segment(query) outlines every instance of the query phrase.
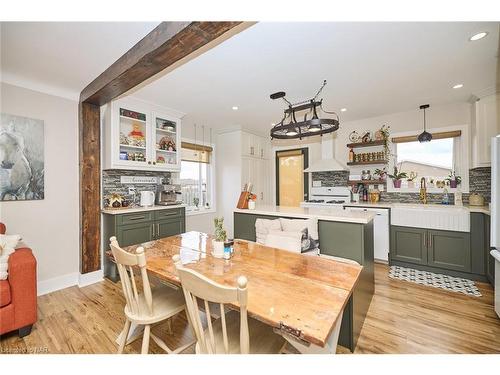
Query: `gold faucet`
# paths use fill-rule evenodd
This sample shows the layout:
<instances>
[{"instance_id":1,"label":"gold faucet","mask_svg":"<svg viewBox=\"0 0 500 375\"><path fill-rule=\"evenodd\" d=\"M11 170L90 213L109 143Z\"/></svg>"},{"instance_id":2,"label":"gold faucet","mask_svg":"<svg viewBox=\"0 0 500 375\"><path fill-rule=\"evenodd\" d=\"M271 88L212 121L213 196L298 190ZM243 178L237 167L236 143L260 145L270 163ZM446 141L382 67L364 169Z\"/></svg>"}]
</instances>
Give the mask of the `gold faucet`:
<instances>
[{"instance_id":1,"label":"gold faucet","mask_svg":"<svg viewBox=\"0 0 500 375\"><path fill-rule=\"evenodd\" d=\"M426 179L423 177L422 176L420 183L420 192L419 197L423 204L427 204L427 196L426 183Z\"/></svg>"}]
</instances>

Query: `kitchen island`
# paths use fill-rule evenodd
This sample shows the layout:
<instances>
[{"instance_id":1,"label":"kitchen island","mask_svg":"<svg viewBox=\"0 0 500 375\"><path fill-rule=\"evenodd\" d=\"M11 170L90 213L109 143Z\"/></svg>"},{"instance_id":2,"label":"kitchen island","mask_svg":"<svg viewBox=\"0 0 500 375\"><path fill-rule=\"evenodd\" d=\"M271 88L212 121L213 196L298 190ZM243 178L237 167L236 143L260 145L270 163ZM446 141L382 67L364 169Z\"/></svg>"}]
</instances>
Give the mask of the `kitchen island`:
<instances>
[{"instance_id":1,"label":"kitchen island","mask_svg":"<svg viewBox=\"0 0 500 375\"><path fill-rule=\"evenodd\" d=\"M374 214L370 212L354 212L346 211L341 208L311 208L268 206L258 206L255 210L241 209L234 210L234 235L236 239L242 239L250 241L256 241L255 222L258 218L269 219L283 218L292 219L299 219L318 218L319 245L321 254L329 255L354 260L364 267L358 282L344 312L339 340L339 344L353 351L355 347L374 292L374 267L373 262L374 258L373 225Z\"/></svg>"}]
</instances>

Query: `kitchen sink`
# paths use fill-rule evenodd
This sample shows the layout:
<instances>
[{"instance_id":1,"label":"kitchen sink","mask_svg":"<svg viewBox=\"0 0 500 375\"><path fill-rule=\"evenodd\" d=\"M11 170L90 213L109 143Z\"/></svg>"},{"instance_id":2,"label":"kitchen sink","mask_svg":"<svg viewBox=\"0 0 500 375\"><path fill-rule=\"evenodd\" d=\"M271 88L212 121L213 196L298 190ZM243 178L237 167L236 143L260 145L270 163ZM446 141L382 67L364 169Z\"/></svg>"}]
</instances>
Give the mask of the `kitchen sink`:
<instances>
[{"instance_id":1,"label":"kitchen sink","mask_svg":"<svg viewBox=\"0 0 500 375\"><path fill-rule=\"evenodd\" d=\"M399 205L391 209L391 225L442 230L466 232L470 232L470 213L466 208L462 207L443 205L422 205L409 204L407 205Z\"/></svg>"}]
</instances>

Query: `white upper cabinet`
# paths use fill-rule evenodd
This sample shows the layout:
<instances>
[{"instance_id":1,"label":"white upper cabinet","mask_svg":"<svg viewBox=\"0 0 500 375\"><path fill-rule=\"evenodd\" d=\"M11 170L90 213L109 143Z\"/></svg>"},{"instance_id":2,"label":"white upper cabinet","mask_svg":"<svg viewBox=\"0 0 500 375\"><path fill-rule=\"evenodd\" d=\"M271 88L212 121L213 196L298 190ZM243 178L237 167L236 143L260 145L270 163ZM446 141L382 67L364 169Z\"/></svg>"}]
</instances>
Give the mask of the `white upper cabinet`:
<instances>
[{"instance_id":1,"label":"white upper cabinet","mask_svg":"<svg viewBox=\"0 0 500 375\"><path fill-rule=\"evenodd\" d=\"M103 118L104 162L104 169L121 169L167 171L179 171L180 165L181 122L179 114L167 109L163 110L162 108L142 102L129 99L119 99L107 105Z\"/></svg>"},{"instance_id":2,"label":"white upper cabinet","mask_svg":"<svg viewBox=\"0 0 500 375\"><path fill-rule=\"evenodd\" d=\"M500 94L483 97L474 104L473 111L473 140L472 144L473 150L473 167L489 167L491 164L491 138L499 134L500 134Z\"/></svg>"},{"instance_id":3,"label":"white upper cabinet","mask_svg":"<svg viewBox=\"0 0 500 375\"><path fill-rule=\"evenodd\" d=\"M256 158L265 159L269 159L269 146L270 142L267 138L256 135L243 131L241 132L242 140L242 156L252 157Z\"/></svg>"}]
</instances>

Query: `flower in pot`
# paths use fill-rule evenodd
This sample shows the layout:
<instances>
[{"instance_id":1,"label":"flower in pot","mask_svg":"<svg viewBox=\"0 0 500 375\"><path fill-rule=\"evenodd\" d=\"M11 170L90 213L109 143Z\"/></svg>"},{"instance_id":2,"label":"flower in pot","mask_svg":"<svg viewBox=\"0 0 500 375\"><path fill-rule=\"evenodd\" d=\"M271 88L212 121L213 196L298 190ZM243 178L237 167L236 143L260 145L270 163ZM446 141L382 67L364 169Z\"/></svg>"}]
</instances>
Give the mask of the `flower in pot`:
<instances>
[{"instance_id":1,"label":"flower in pot","mask_svg":"<svg viewBox=\"0 0 500 375\"><path fill-rule=\"evenodd\" d=\"M412 171L411 171L408 178L407 179L408 184L408 188L414 188L415 186L415 180L418 174L416 172Z\"/></svg>"},{"instance_id":2,"label":"flower in pot","mask_svg":"<svg viewBox=\"0 0 500 375\"><path fill-rule=\"evenodd\" d=\"M450 182L449 183L450 188L457 188L458 184L459 186L461 182L461 177L456 175L455 171L450 171L449 177L445 179Z\"/></svg>"},{"instance_id":3,"label":"flower in pot","mask_svg":"<svg viewBox=\"0 0 500 375\"><path fill-rule=\"evenodd\" d=\"M387 172L385 167L382 169L375 169L374 175L379 179L382 180L386 180L387 176Z\"/></svg>"},{"instance_id":4,"label":"flower in pot","mask_svg":"<svg viewBox=\"0 0 500 375\"><path fill-rule=\"evenodd\" d=\"M397 166L394 166L394 172L393 174L389 174L388 177L389 177L393 180L393 184L394 188L399 188L401 187L401 183L403 178L407 178L407 176L406 172L401 172L399 169L399 172Z\"/></svg>"},{"instance_id":5,"label":"flower in pot","mask_svg":"<svg viewBox=\"0 0 500 375\"><path fill-rule=\"evenodd\" d=\"M213 244L213 255L216 257L223 257L224 253L224 242L226 241L227 237L227 233L225 229L223 227L223 223L224 219L222 217L220 218L214 218L214 222L215 230Z\"/></svg>"}]
</instances>

